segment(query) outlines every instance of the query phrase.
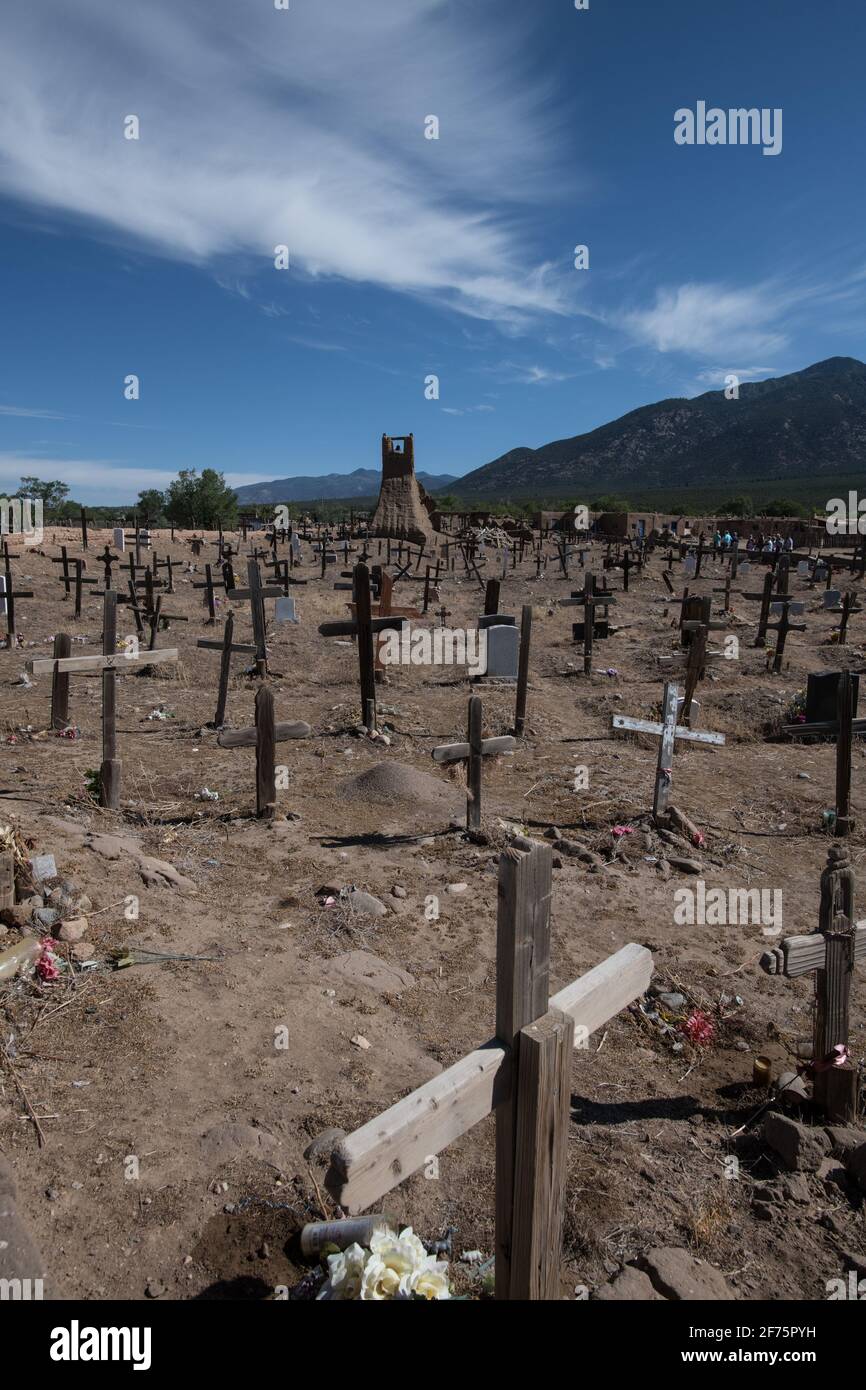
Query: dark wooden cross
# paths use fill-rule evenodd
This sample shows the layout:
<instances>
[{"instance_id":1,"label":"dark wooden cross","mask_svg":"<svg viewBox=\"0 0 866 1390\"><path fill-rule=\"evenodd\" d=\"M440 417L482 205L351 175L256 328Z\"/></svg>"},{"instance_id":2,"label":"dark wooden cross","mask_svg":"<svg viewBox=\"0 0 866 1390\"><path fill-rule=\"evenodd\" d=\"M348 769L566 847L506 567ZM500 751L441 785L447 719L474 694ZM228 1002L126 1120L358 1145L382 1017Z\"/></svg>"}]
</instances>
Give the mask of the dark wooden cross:
<instances>
[{"instance_id":1,"label":"dark wooden cross","mask_svg":"<svg viewBox=\"0 0 866 1390\"><path fill-rule=\"evenodd\" d=\"M276 809L276 779L275 758L276 744L284 741L309 737L312 731L308 723L300 722L275 723L273 692L269 686L263 684L255 693L255 727L234 731L225 730L218 735L217 744L222 748L256 747L256 793L257 817L261 819L273 819Z\"/></svg>"},{"instance_id":2,"label":"dark wooden cross","mask_svg":"<svg viewBox=\"0 0 866 1390\"><path fill-rule=\"evenodd\" d=\"M34 591L15 590L11 567L11 558L7 543L4 547L5 592L1 597L5 599L7 628L6 647L11 649L15 646L17 638L16 615L16 600L34 598Z\"/></svg>"},{"instance_id":3,"label":"dark wooden cross","mask_svg":"<svg viewBox=\"0 0 866 1390\"><path fill-rule=\"evenodd\" d=\"M772 669L776 674L781 671L784 652L787 635L790 631L806 631L806 624L791 624L790 619L790 606L797 601L791 596L784 594L774 598L773 602L781 607L782 611L777 622L767 622L765 628L777 631L777 639Z\"/></svg>"},{"instance_id":4,"label":"dark wooden cross","mask_svg":"<svg viewBox=\"0 0 866 1390\"><path fill-rule=\"evenodd\" d=\"M104 565L104 584L106 589L112 588L112 566L120 561L120 556L112 553L106 542L103 553L97 557L98 561Z\"/></svg>"},{"instance_id":5,"label":"dark wooden cross","mask_svg":"<svg viewBox=\"0 0 866 1390\"><path fill-rule=\"evenodd\" d=\"M432 756L435 762L442 764L467 763L467 829L479 828L481 824L482 765L485 756L494 756L514 751L517 745L516 739L509 735L484 739L482 733L482 702L480 696L472 696L469 701L467 742L440 746L432 750Z\"/></svg>"},{"instance_id":6,"label":"dark wooden cross","mask_svg":"<svg viewBox=\"0 0 866 1390\"><path fill-rule=\"evenodd\" d=\"M583 592L573 592L570 600L564 601L564 606L582 606L584 610L583 641L584 647L584 674L589 675L592 671L593 642L597 607L603 607L605 619L607 615L607 606L617 601L611 593L597 591L595 576L588 571L585 576Z\"/></svg>"},{"instance_id":7,"label":"dark wooden cross","mask_svg":"<svg viewBox=\"0 0 866 1390\"><path fill-rule=\"evenodd\" d=\"M231 655L235 653L255 656L256 648L254 644L237 644L233 643L234 614L230 612L225 621L223 640L220 642L208 639L199 639L196 646L209 650L217 650L221 652L221 658L217 704L213 727L220 728L224 725L227 701L231 662Z\"/></svg>"},{"instance_id":8,"label":"dark wooden cross","mask_svg":"<svg viewBox=\"0 0 866 1390\"><path fill-rule=\"evenodd\" d=\"M772 570L768 570L765 576L762 593L748 593L742 590L740 596L750 601L759 601L761 605L756 636L754 643L754 647L763 647L766 642L766 634L770 613L770 606L773 594L774 578Z\"/></svg>"},{"instance_id":9,"label":"dark wooden cross","mask_svg":"<svg viewBox=\"0 0 866 1390\"><path fill-rule=\"evenodd\" d=\"M201 583L193 583L193 588L197 590L205 590L204 601L208 609L208 625L214 624L216 620L216 601L215 592L217 588L225 589L225 581L214 581L212 564L207 563L205 567L205 581Z\"/></svg>"},{"instance_id":10,"label":"dark wooden cross","mask_svg":"<svg viewBox=\"0 0 866 1390\"><path fill-rule=\"evenodd\" d=\"M82 547L85 552L88 548L88 532L87 515L86 510L82 507L80 514L80 518L82 538Z\"/></svg>"},{"instance_id":11,"label":"dark wooden cross","mask_svg":"<svg viewBox=\"0 0 866 1390\"><path fill-rule=\"evenodd\" d=\"M352 620L322 623L318 629L320 635L327 637L357 637L361 696L362 722L372 733L377 727L374 635L387 630L404 630L406 619L397 615L373 617L371 609L370 572L365 564L359 563L354 570L354 616Z\"/></svg>"},{"instance_id":12,"label":"dark wooden cross","mask_svg":"<svg viewBox=\"0 0 866 1390\"><path fill-rule=\"evenodd\" d=\"M612 715L612 728L631 732L646 733L660 737L653 801L653 818L657 824L663 820L667 812L671 788L675 742L677 738L704 746L711 745L717 746L725 744L725 735L704 731L695 731L677 724L680 689L675 683L667 682L664 686L661 723L619 715Z\"/></svg>"},{"instance_id":13,"label":"dark wooden cross","mask_svg":"<svg viewBox=\"0 0 866 1390\"><path fill-rule=\"evenodd\" d=\"M116 730L116 675L120 671L178 661L177 649L148 652L144 661L137 645L124 652L117 652L117 592L109 589L104 594L103 633L103 656L57 657L31 659L26 664L26 669L33 674L69 675L97 671L102 673L103 719L103 754L100 777L100 805L116 810L120 805L121 763L117 755Z\"/></svg>"},{"instance_id":14,"label":"dark wooden cross","mask_svg":"<svg viewBox=\"0 0 866 1390\"><path fill-rule=\"evenodd\" d=\"M51 557L51 564L60 564L62 567L62 574L61 578L64 585L64 599L68 599L71 591L71 579L69 568L68 549L64 544L61 548L61 553L60 557Z\"/></svg>"},{"instance_id":15,"label":"dark wooden cross","mask_svg":"<svg viewBox=\"0 0 866 1390\"><path fill-rule=\"evenodd\" d=\"M846 591L843 596L841 605L839 609L832 610L841 614L840 623L838 630L838 645L845 645L847 638L847 631L850 614L862 612L861 608L857 606L857 595L852 591Z\"/></svg>"},{"instance_id":16,"label":"dark wooden cross","mask_svg":"<svg viewBox=\"0 0 866 1390\"><path fill-rule=\"evenodd\" d=\"M866 924L856 925L854 918L854 889L853 872L846 847L832 846L821 879L821 896L818 929L813 933L787 938L760 958L761 968L768 974L794 978L815 972L816 979L811 1072L814 1099L834 1123L850 1124L857 1118L859 1074L848 1053L850 992L855 965L866 958Z\"/></svg>"},{"instance_id":17,"label":"dark wooden cross","mask_svg":"<svg viewBox=\"0 0 866 1390\"><path fill-rule=\"evenodd\" d=\"M270 598L278 598L283 596L282 588L274 586L263 586L258 561L250 558L247 565L248 587L242 590L234 589L227 591L227 597L232 600L248 600L250 604L254 639L256 650L256 671L258 676L264 679L267 675L266 623L264 600Z\"/></svg>"},{"instance_id":18,"label":"dark wooden cross","mask_svg":"<svg viewBox=\"0 0 866 1390\"><path fill-rule=\"evenodd\" d=\"M837 715L836 720L784 725L784 732L791 735L810 734L834 734L836 738L836 813L834 832L837 836L846 836L855 825L850 809L851 766L853 734L866 731L866 719L853 719L854 697L851 671L844 671L839 674L837 693Z\"/></svg>"}]
</instances>

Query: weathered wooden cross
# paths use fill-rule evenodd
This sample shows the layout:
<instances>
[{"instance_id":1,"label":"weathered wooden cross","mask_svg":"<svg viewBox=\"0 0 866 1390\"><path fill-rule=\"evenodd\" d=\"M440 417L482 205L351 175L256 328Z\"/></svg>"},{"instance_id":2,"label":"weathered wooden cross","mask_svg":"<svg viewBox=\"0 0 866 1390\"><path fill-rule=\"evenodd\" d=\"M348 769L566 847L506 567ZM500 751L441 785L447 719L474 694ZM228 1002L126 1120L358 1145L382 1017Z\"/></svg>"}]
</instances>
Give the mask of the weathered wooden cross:
<instances>
[{"instance_id":1,"label":"weathered wooden cross","mask_svg":"<svg viewBox=\"0 0 866 1390\"><path fill-rule=\"evenodd\" d=\"M230 612L225 621L223 640L199 639L196 646L209 650L217 650L221 652L221 657L217 705L213 723L216 728L224 726L227 701L232 653L256 655L256 647L252 644L237 644L233 643L234 614Z\"/></svg>"},{"instance_id":2,"label":"weathered wooden cross","mask_svg":"<svg viewBox=\"0 0 866 1390\"><path fill-rule=\"evenodd\" d=\"M257 691L255 699L255 727L232 731L226 730L219 734L217 741L220 748L235 748L256 747L256 792L257 816L261 819L273 819L276 809L276 781L275 752L276 744L284 741L309 737L312 731L309 725L300 721L275 723L273 692L269 686L263 684Z\"/></svg>"},{"instance_id":3,"label":"weathered wooden cross","mask_svg":"<svg viewBox=\"0 0 866 1390\"><path fill-rule=\"evenodd\" d=\"M837 715L836 720L784 725L784 732L791 735L808 734L834 734L836 738L836 815L834 825L834 834L841 837L848 834L855 824L850 809L851 766L853 734L866 731L866 719L853 718L854 694L852 675L850 671L844 671L839 674L837 693Z\"/></svg>"},{"instance_id":4,"label":"weathered wooden cross","mask_svg":"<svg viewBox=\"0 0 866 1390\"><path fill-rule=\"evenodd\" d=\"M563 601L563 606L582 606L584 610L583 637L584 655L584 674L591 675L592 669L593 643L597 608L604 608L604 619L608 617L607 609L609 605L617 601L611 593L597 591L594 574L586 572L583 592L573 592L570 599Z\"/></svg>"},{"instance_id":5,"label":"weathered wooden cross","mask_svg":"<svg viewBox=\"0 0 866 1390\"><path fill-rule=\"evenodd\" d=\"M497 960L495 1037L343 1139L333 1153L325 1184L334 1198L349 1215L364 1211L493 1112L496 1125L495 1182L495 1292L499 1300L552 1300L559 1297L561 1245L565 1200L572 1050L586 1050L590 1036L646 992L652 975L653 959L647 948L630 943L552 997L549 993L552 852L550 846L519 839L499 856L496 954Z\"/></svg>"},{"instance_id":6,"label":"weathered wooden cross","mask_svg":"<svg viewBox=\"0 0 866 1390\"><path fill-rule=\"evenodd\" d=\"M846 848L833 845L821 878L821 897L818 929L813 933L787 938L761 956L760 964L765 973L793 978L816 971L815 1007L811 1069L814 1099L834 1122L850 1123L857 1117L859 1074L849 1055L849 1000L855 962L866 960L866 923L854 923L854 876Z\"/></svg>"},{"instance_id":7,"label":"weathered wooden cross","mask_svg":"<svg viewBox=\"0 0 866 1390\"><path fill-rule=\"evenodd\" d=\"M772 668L775 674L781 672L787 634L791 631L806 631L806 624L794 624L790 622L790 612L792 605L796 605L797 601L787 594L777 595L771 602L782 609L777 622L767 622L764 629L776 630L777 638ZM801 602L796 609L803 610Z\"/></svg>"},{"instance_id":8,"label":"weathered wooden cross","mask_svg":"<svg viewBox=\"0 0 866 1390\"><path fill-rule=\"evenodd\" d=\"M100 776L100 804L116 810L120 805L121 762L117 755L116 732L116 675L121 671L178 661L176 648L142 653L135 642L122 652L117 652L117 593L110 589L104 595L103 638L103 656L95 656L36 658L26 662L26 669L33 674L69 675L97 671L102 673L103 719L103 757Z\"/></svg>"},{"instance_id":9,"label":"weathered wooden cross","mask_svg":"<svg viewBox=\"0 0 866 1390\"><path fill-rule=\"evenodd\" d=\"M250 558L247 565L248 581L248 588L227 590L227 597L232 600L249 600L250 604L254 639L256 650L256 672L263 679L267 674L266 623L264 600L270 598L279 598L283 596L282 588L274 586L263 586L258 561Z\"/></svg>"},{"instance_id":10,"label":"weathered wooden cross","mask_svg":"<svg viewBox=\"0 0 866 1390\"><path fill-rule=\"evenodd\" d=\"M365 564L360 563L354 567L354 618L348 621L325 622L318 627L319 634L326 637L357 637L361 694L362 724L372 732L377 728L374 634L389 630L404 630L406 619L396 615L373 617L371 609L370 572Z\"/></svg>"},{"instance_id":11,"label":"weathered wooden cross","mask_svg":"<svg viewBox=\"0 0 866 1390\"><path fill-rule=\"evenodd\" d=\"M512 752L516 746L516 739L510 735L484 739L482 733L482 702L480 696L472 696L469 701L467 742L440 746L432 750L432 757L437 763L448 764L459 762L467 763L467 828L479 828L481 824L482 763L485 756L492 756Z\"/></svg>"},{"instance_id":12,"label":"weathered wooden cross","mask_svg":"<svg viewBox=\"0 0 866 1390\"><path fill-rule=\"evenodd\" d=\"M667 811L671 788L675 742L677 738L701 745L725 745L725 735L704 731L695 731L677 724L680 689L675 683L666 682L664 688L661 723L617 715L612 715L612 728L632 732L647 733L660 737L653 801L653 819L658 823Z\"/></svg>"},{"instance_id":13,"label":"weathered wooden cross","mask_svg":"<svg viewBox=\"0 0 866 1390\"><path fill-rule=\"evenodd\" d=\"M15 603L17 599L29 599L35 596L33 591L16 590L13 579L11 568L11 557L7 542L4 546L5 588L4 594L7 629L6 645L10 650L15 646L17 638L16 615Z\"/></svg>"}]
</instances>

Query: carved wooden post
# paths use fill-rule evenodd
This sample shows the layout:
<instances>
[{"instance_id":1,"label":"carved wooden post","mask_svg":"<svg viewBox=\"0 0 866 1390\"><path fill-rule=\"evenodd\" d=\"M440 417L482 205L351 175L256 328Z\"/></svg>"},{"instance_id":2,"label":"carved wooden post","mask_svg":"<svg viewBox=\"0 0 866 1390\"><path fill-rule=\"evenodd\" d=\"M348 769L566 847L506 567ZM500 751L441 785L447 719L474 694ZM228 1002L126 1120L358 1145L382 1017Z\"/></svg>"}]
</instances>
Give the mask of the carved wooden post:
<instances>
[{"instance_id":1,"label":"carved wooden post","mask_svg":"<svg viewBox=\"0 0 866 1390\"><path fill-rule=\"evenodd\" d=\"M848 1058L850 990L855 957L855 925L853 917L853 872L846 847L833 846L821 878L820 931L826 942L824 968L816 972L816 1003L813 1054L813 1092L815 1100L833 1120L847 1124L856 1117L858 1094L858 1071Z\"/></svg>"}]
</instances>

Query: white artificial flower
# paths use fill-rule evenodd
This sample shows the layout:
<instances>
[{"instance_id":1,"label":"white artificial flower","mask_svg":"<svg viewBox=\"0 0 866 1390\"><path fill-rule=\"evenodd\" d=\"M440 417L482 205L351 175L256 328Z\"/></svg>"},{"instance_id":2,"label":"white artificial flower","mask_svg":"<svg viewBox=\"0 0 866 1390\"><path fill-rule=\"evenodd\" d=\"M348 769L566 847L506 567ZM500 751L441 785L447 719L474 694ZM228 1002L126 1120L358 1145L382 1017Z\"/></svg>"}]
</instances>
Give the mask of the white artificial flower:
<instances>
[{"instance_id":1,"label":"white artificial flower","mask_svg":"<svg viewBox=\"0 0 866 1390\"><path fill-rule=\"evenodd\" d=\"M450 1299L450 1291L447 1281L446 1273L448 1266L447 1261L437 1261L431 1256L425 1260L423 1268L416 1270L411 1280L411 1293L429 1300Z\"/></svg>"},{"instance_id":2,"label":"white artificial flower","mask_svg":"<svg viewBox=\"0 0 866 1390\"><path fill-rule=\"evenodd\" d=\"M328 1255L328 1280L318 1295L318 1299L339 1300L356 1300L360 1297L365 1266L368 1256L366 1251L356 1242L344 1251Z\"/></svg>"}]
</instances>

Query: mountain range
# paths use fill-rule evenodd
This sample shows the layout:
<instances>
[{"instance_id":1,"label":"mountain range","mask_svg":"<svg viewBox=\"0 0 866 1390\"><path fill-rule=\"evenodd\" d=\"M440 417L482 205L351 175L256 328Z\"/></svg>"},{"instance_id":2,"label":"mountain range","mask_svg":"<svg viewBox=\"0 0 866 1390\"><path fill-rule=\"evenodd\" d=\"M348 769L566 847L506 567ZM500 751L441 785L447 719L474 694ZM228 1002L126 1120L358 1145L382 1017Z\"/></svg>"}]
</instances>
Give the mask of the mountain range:
<instances>
[{"instance_id":1,"label":"mountain range","mask_svg":"<svg viewBox=\"0 0 866 1390\"><path fill-rule=\"evenodd\" d=\"M265 503L275 504L293 502L359 498L374 499L378 496L381 479L381 470L360 468L348 474L333 473L317 476L301 476L252 484L235 489L240 504ZM428 492L442 492L452 487L459 480L451 475L436 475L420 472L416 476Z\"/></svg>"},{"instance_id":2,"label":"mountain range","mask_svg":"<svg viewBox=\"0 0 866 1390\"><path fill-rule=\"evenodd\" d=\"M644 488L693 486L710 483L734 486L757 480L850 473L866 465L866 364L849 357L833 357L794 373L762 381L739 384L737 398L728 399L724 390L710 391L693 398L673 398L642 407L592 431L534 448L518 447L463 477L451 490L464 497L501 499L523 495L573 495L582 488L603 484L604 490L633 483Z\"/></svg>"}]
</instances>

